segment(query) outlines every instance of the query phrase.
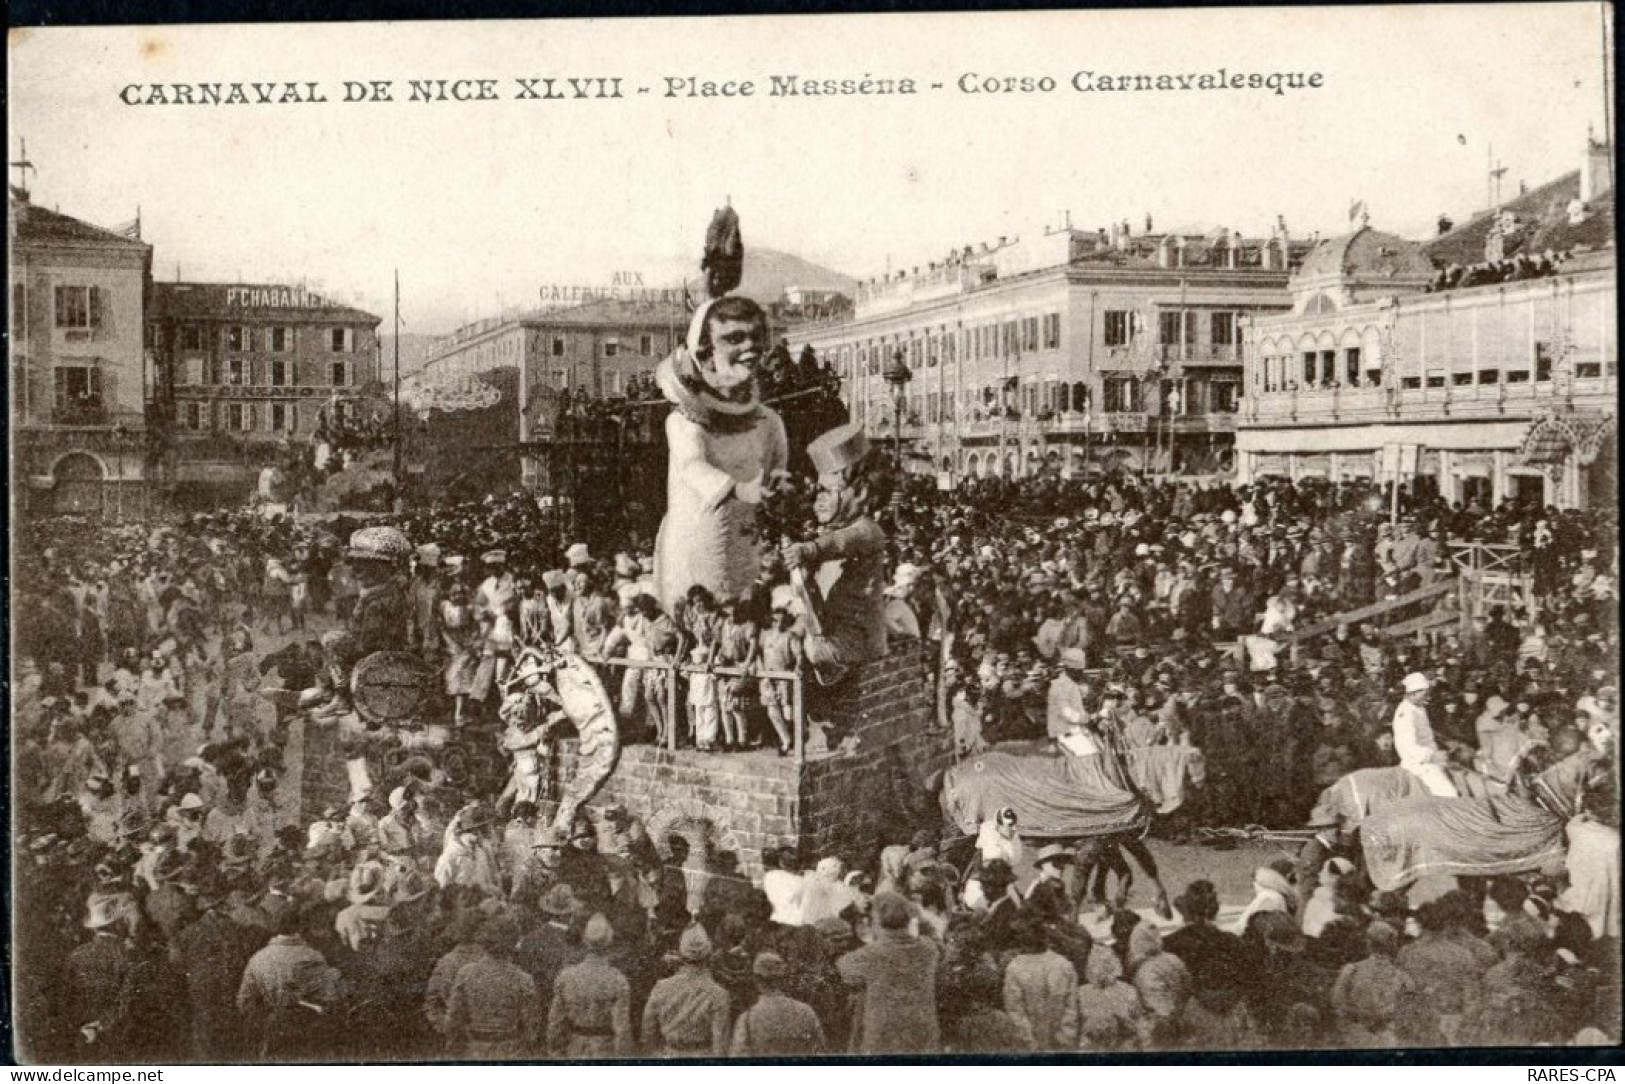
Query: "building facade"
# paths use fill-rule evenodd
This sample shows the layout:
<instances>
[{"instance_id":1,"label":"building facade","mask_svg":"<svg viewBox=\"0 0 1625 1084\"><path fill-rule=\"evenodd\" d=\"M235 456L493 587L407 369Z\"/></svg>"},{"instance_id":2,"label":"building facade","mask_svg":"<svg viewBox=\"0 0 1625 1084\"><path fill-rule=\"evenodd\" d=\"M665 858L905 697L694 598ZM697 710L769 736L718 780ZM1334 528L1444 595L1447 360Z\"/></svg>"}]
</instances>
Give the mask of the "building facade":
<instances>
[{"instance_id":1,"label":"building facade","mask_svg":"<svg viewBox=\"0 0 1625 1084\"><path fill-rule=\"evenodd\" d=\"M257 284L155 282L149 337L159 376L156 394L167 428L172 482L179 486L205 485L241 488L288 443L307 442L332 423L354 424L367 402L381 398L378 316L330 301L301 287Z\"/></svg>"},{"instance_id":2,"label":"building facade","mask_svg":"<svg viewBox=\"0 0 1625 1084\"><path fill-rule=\"evenodd\" d=\"M1095 233L1062 228L1034 238L958 250L941 262L861 283L851 319L806 326L790 335L793 351L808 345L841 376L851 413L884 441L902 439L910 469L959 476L1024 476L1048 470L1068 474L1097 467L1202 473L1227 470L1241 381L1239 324L1248 315L1288 309L1288 270L1309 246L1278 227L1271 238L1250 241L1228 230L1132 233L1126 222ZM886 369L900 355L909 375L899 402Z\"/></svg>"},{"instance_id":3,"label":"building facade","mask_svg":"<svg viewBox=\"0 0 1625 1084\"><path fill-rule=\"evenodd\" d=\"M152 248L130 234L110 231L33 204L25 190L12 187L8 204L8 235L11 246L11 411L17 507L26 513L65 513L110 518L139 513L148 499L149 452L147 404L151 367L143 345L143 328L151 280Z\"/></svg>"},{"instance_id":4,"label":"building facade","mask_svg":"<svg viewBox=\"0 0 1625 1084\"><path fill-rule=\"evenodd\" d=\"M1573 508L1614 500L1615 421L1617 410L1617 297L1611 191L1588 190L1589 200L1579 201L1581 176L1574 173L1423 245L1364 227L1313 251L1292 281L1293 312L1257 318L1245 330L1245 392L1237 422L1238 477L1242 482L1263 476L1398 479L1404 484L1433 489L1447 499L1489 506L1503 499Z\"/></svg>"},{"instance_id":5,"label":"building facade","mask_svg":"<svg viewBox=\"0 0 1625 1084\"><path fill-rule=\"evenodd\" d=\"M651 375L656 364L683 341L688 317L677 302L604 300L569 309L485 320L460 329L435 344L424 367L403 383L403 398L428 427L457 427L454 415L477 409L486 420L476 445L460 444L465 454L479 459L500 488L522 487L545 492L555 484L548 472L559 405L568 397L599 399L625 397Z\"/></svg>"}]
</instances>

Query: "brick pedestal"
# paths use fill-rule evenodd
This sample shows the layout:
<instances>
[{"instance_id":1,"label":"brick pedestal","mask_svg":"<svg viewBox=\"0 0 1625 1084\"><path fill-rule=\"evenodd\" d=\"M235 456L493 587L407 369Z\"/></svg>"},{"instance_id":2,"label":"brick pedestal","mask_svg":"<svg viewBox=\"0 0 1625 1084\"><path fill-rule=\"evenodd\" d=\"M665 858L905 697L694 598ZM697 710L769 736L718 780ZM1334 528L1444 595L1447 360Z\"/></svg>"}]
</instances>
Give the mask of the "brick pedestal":
<instances>
[{"instance_id":1,"label":"brick pedestal","mask_svg":"<svg viewBox=\"0 0 1625 1084\"><path fill-rule=\"evenodd\" d=\"M913 644L854 671L826 707L831 718L860 742L849 755L811 754L800 764L773 751L723 754L635 745L623 747L616 770L590 805L595 812L618 802L641 820L663 855L673 834L687 840L695 874L736 869L755 880L760 876L763 849L791 845L812 856L839 854L851 861L868 861L885 843L904 842L919 828L941 826L940 808L924 789L927 776L951 762L950 735L936 728L928 652ZM472 793L494 796L504 783L509 767L491 727L470 728L458 732L434 760ZM315 817L326 803L344 804L349 787L333 726L308 728L303 808L306 821ZM549 808L575 769L576 742L566 739L546 762L543 795ZM379 787L394 786L408 751L390 751Z\"/></svg>"}]
</instances>

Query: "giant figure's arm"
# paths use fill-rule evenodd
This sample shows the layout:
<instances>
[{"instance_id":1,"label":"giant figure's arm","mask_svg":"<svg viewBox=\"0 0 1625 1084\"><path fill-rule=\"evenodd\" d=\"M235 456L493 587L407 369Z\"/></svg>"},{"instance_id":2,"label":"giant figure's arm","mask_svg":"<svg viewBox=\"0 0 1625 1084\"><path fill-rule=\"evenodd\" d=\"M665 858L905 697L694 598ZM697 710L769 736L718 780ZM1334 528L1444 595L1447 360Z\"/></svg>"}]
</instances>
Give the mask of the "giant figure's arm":
<instances>
[{"instance_id":1,"label":"giant figure's arm","mask_svg":"<svg viewBox=\"0 0 1625 1084\"><path fill-rule=\"evenodd\" d=\"M707 460L703 429L676 411L667 416L666 429L670 459L670 478L700 500L705 511L714 511L731 493L735 484L733 477Z\"/></svg>"}]
</instances>

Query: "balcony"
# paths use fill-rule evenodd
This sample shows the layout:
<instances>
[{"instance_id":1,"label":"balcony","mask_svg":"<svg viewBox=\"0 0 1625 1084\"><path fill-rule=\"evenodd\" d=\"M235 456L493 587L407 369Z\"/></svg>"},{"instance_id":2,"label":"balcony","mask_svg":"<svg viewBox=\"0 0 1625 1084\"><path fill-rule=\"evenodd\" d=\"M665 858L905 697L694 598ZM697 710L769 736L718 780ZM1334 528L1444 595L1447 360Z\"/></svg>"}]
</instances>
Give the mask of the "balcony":
<instances>
[{"instance_id":1,"label":"balcony","mask_svg":"<svg viewBox=\"0 0 1625 1084\"><path fill-rule=\"evenodd\" d=\"M1240 365L1239 347L1230 344L1156 344L1153 351L1153 357L1165 365L1185 364L1196 365Z\"/></svg>"},{"instance_id":2,"label":"balcony","mask_svg":"<svg viewBox=\"0 0 1625 1084\"><path fill-rule=\"evenodd\" d=\"M1250 423L1271 424L1293 423L1311 425L1332 422L1379 422L1388 420L1469 419L1493 420L1506 416L1521 416L1563 405L1613 410L1617 394L1617 379L1612 377L1587 378L1409 388L1393 386L1287 390L1250 394L1243 402L1240 416Z\"/></svg>"},{"instance_id":3,"label":"balcony","mask_svg":"<svg viewBox=\"0 0 1625 1084\"><path fill-rule=\"evenodd\" d=\"M98 427L112 425L109 413L103 400L98 397L83 397L76 400L60 404L54 407L51 414L51 422L55 425L74 427Z\"/></svg>"}]
</instances>

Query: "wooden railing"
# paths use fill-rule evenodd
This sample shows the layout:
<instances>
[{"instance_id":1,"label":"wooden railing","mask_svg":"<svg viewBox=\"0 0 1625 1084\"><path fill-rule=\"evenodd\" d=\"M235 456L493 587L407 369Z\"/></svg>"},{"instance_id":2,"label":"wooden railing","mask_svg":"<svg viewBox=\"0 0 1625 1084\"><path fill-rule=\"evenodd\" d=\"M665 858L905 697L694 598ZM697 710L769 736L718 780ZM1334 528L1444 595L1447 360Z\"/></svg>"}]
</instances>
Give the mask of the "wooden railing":
<instances>
[{"instance_id":1,"label":"wooden railing","mask_svg":"<svg viewBox=\"0 0 1625 1084\"><path fill-rule=\"evenodd\" d=\"M665 675L666 749L676 751L678 729L683 720L678 673L706 673L721 677L746 677L787 682L791 690L791 720L795 760L799 764L805 761L805 724L804 679L800 671L754 670L725 665L709 666L682 664L660 659L646 660L617 657L583 656L590 664L633 669L662 671Z\"/></svg>"},{"instance_id":2,"label":"wooden railing","mask_svg":"<svg viewBox=\"0 0 1625 1084\"><path fill-rule=\"evenodd\" d=\"M1294 647L1320 636L1335 632L1338 628L1356 623L1368 623L1392 615L1426 601L1445 595L1459 589L1453 577L1402 595L1338 614L1294 633L1285 640L1286 645Z\"/></svg>"}]
</instances>

